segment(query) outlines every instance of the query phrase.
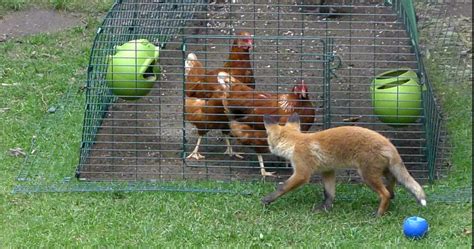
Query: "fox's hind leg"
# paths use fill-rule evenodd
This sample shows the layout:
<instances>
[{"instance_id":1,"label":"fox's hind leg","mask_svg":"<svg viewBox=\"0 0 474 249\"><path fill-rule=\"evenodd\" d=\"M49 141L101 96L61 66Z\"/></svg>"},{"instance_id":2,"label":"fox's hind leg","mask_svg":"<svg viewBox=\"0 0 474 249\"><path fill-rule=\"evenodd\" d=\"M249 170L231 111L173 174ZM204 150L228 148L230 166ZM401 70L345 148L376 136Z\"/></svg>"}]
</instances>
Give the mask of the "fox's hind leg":
<instances>
[{"instance_id":1,"label":"fox's hind leg","mask_svg":"<svg viewBox=\"0 0 474 249\"><path fill-rule=\"evenodd\" d=\"M322 173L322 181L324 189L324 199L323 203L318 206L313 207L313 211L329 211L333 206L333 202L335 198L336 182L335 171L328 171Z\"/></svg>"},{"instance_id":2,"label":"fox's hind leg","mask_svg":"<svg viewBox=\"0 0 474 249\"><path fill-rule=\"evenodd\" d=\"M368 174L363 174L361 175L364 180L369 187L378 194L380 199L380 203L377 212L376 211L376 216L381 216L385 213L388 208L390 201L390 193L387 189L382 180L382 174L377 172L371 172Z\"/></svg>"},{"instance_id":3,"label":"fox's hind leg","mask_svg":"<svg viewBox=\"0 0 474 249\"><path fill-rule=\"evenodd\" d=\"M395 197L394 192L394 187L396 183L396 179L392 173L388 170L387 169L384 173L385 179L386 177L387 184L386 186L388 190L390 193L390 199L393 199Z\"/></svg>"}]
</instances>

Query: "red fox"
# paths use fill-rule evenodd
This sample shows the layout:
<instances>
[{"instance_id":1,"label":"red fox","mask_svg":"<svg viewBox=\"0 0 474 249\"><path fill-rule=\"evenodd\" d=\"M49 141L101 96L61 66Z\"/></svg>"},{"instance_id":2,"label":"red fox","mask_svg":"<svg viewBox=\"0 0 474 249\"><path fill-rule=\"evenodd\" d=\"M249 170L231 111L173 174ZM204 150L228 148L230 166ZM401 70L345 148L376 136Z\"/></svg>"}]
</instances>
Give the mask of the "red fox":
<instances>
[{"instance_id":1,"label":"red fox","mask_svg":"<svg viewBox=\"0 0 474 249\"><path fill-rule=\"evenodd\" d=\"M279 183L277 189L262 199L263 205L268 205L286 193L308 182L313 173L318 172L322 173L322 182L324 189L324 202L319 206L315 206L312 210L331 210L335 196L335 170L345 168L355 168L365 183L379 195L380 203L375 215L380 216L386 212L390 201L394 196L394 186L397 181L407 188L415 197L422 206L426 206L426 198L423 189L411 176L407 170L396 148L387 138L376 132L365 128L353 126L344 126L313 133L301 133L300 128L299 114L293 113L283 127L278 124L278 118L267 115L264 116L264 124L266 129L269 148L272 153L290 160L294 171L291 177L283 183ZM387 186L383 183L382 176L388 181Z\"/></svg>"}]
</instances>

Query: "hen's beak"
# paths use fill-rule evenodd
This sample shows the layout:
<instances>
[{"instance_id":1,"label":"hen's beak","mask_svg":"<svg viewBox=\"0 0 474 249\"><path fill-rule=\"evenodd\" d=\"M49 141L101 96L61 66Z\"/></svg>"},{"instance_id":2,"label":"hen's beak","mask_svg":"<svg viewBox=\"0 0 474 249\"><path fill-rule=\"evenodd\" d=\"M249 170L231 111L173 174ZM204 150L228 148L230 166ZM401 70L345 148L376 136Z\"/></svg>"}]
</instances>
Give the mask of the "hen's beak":
<instances>
[{"instance_id":1,"label":"hen's beak","mask_svg":"<svg viewBox=\"0 0 474 249\"><path fill-rule=\"evenodd\" d=\"M309 96L308 95L306 85L304 80L301 80L301 97L305 99Z\"/></svg>"},{"instance_id":2,"label":"hen's beak","mask_svg":"<svg viewBox=\"0 0 474 249\"><path fill-rule=\"evenodd\" d=\"M250 37L246 37L241 40L241 44L243 45L240 46L241 48L249 50L253 48L253 36L248 36Z\"/></svg>"}]
</instances>

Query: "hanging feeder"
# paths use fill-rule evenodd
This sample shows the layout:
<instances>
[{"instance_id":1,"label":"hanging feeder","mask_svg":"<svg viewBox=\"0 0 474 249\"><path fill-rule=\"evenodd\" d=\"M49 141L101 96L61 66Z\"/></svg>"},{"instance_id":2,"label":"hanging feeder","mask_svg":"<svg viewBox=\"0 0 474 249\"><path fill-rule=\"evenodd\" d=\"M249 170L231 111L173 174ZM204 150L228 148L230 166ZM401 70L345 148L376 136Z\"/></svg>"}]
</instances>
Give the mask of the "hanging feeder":
<instances>
[{"instance_id":1,"label":"hanging feeder","mask_svg":"<svg viewBox=\"0 0 474 249\"><path fill-rule=\"evenodd\" d=\"M399 69L401 70L388 71L375 77L370 88L372 97L372 104L374 112L381 121L394 125L402 125L415 122L419 117L421 113L421 105L422 101L421 97L422 91L417 75L414 71L407 69Z\"/></svg>"},{"instance_id":2,"label":"hanging feeder","mask_svg":"<svg viewBox=\"0 0 474 249\"><path fill-rule=\"evenodd\" d=\"M151 90L154 84L159 78L160 72L160 68L158 64L159 58L159 47L154 45L146 39L139 39L130 41L115 48L116 53L108 58L108 65L106 77L106 81L108 86L117 97L129 100L136 100L148 94Z\"/></svg>"}]
</instances>

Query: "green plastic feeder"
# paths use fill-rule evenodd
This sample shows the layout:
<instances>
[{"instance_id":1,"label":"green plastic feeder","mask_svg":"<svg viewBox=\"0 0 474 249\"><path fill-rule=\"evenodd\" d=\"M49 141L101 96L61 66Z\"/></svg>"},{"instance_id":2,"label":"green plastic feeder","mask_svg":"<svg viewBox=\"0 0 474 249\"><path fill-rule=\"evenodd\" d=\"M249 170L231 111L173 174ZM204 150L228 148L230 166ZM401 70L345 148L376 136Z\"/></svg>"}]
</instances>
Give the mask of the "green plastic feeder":
<instances>
[{"instance_id":1,"label":"green plastic feeder","mask_svg":"<svg viewBox=\"0 0 474 249\"><path fill-rule=\"evenodd\" d=\"M108 65L106 77L106 81L108 86L117 97L129 100L134 100L146 95L150 92L154 84L159 78L160 73L159 60L159 47L154 45L146 39L139 39L130 41L115 48L116 53L108 58Z\"/></svg>"},{"instance_id":2,"label":"green plastic feeder","mask_svg":"<svg viewBox=\"0 0 474 249\"><path fill-rule=\"evenodd\" d=\"M401 125L415 122L419 117L421 113L422 93L422 88L419 83L417 75L414 71L407 69L401 69L399 70L389 71L376 76L372 82L371 90L373 110L380 120L391 125Z\"/></svg>"}]
</instances>

